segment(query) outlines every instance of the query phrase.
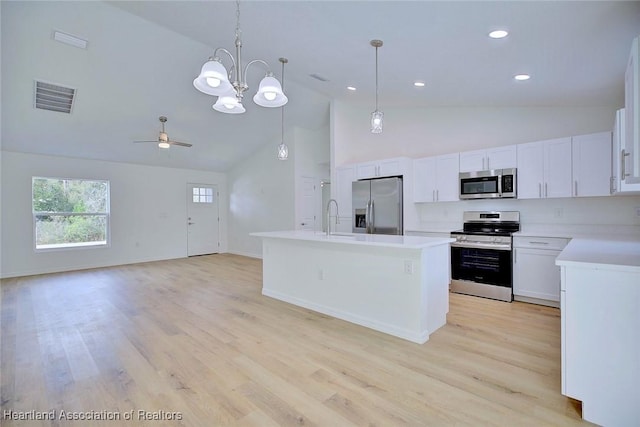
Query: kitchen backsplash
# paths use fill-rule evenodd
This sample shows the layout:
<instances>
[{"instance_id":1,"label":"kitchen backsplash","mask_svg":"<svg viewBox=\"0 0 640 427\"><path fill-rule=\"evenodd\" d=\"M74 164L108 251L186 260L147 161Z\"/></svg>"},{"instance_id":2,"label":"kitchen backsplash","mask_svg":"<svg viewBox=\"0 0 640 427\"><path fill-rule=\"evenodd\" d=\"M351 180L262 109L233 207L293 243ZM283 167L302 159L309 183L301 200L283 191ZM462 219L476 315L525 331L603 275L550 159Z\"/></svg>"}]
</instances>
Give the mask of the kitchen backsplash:
<instances>
[{"instance_id":1,"label":"kitchen backsplash","mask_svg":"<svg viewBox=\"0 0 640 427\"><path fill-rule=\"evenodd\" d=\"M480 200L416 204L418 222L414 224L406 224L405 229L425 230L434 231L460 228L462 224L462 215L464 211L473 210L514 210L520 212L521 225L522 229L539 226L568 227L579 229L600 228L605 227L609 230L617 229L622 232L627 229L640 230L640 196L612 196L610 197L574 198L511 200Z\"/></svg>"}]
</instances>

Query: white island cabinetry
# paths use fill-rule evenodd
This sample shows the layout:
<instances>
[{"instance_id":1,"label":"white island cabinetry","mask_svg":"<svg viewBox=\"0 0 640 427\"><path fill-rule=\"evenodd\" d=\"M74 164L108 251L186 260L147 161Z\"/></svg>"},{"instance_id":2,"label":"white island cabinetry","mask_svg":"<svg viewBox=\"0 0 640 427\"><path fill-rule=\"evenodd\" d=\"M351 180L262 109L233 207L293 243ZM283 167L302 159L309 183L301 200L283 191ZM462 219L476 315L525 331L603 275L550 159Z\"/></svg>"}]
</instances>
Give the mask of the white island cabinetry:
<instances>
[{"instance_id":1,"label":"white island cabinetry","mask_svg":"<svg viewBox=\"0 0 640 427\"><path fill-rule=\"evenodd\" d=\"M373 235L327 235L304 231L283 231L251 234L263 238L263 295L300 306L417 343L426 343L430 334L445 324L448 307L449 265L450 261L449 244L454 239L407 236Z\"/></svg>"},{"instance_id":2,"label":"white island cabinetry","mask_svg":"<svg viewBox=\"0 0 640 427\"><path fill-rule=\"evenodd\" d=\"M604 426L640 426L640 396L639 392L640 376L640 318L640 242L579 239L574 238L561 253L556 262L561 268L561 366L562 394L582 401L582 419Z\"/></svg>"}]
</instances>

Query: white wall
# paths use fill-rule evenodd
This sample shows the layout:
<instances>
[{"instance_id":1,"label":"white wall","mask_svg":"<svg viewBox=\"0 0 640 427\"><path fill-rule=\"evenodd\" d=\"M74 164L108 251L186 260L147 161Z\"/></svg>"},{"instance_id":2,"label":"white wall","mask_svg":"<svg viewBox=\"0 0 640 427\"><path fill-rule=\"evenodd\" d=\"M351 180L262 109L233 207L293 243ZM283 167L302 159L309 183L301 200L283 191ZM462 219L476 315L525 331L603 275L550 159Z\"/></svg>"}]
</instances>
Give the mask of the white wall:
<instances>
[{"instance_id":1,"label":"white wall","mask_svg":"<svg viewBox=\"0 0 640 427\"><path fill-rule=\"evenodd\" d=\"M185 257L187 256L187 182L216 184L220 192L220 235L221 251L225 252L227 244L227 226L228 198L226 194L226 178L224 174L211 172L139 165L11 152L4 151L2 155L1 185L2 191L2 252L1 277L8 277ZM31 185L33 176L72 178L101 179L110 180L111 216L111 245L107 248L98 248L35 252L33 235Z\"/></svg>"},{"instance_id":2,"label":"white wall","mask_svg":"<svg viewBox=\"0 0 640 427\"><path fill-rule=\"evenodd\" d=\"M343 164L401 156L415 158L521 143L609 130L613 128L616 107L464 107L445 107L402 109L384 109L385 117L383 134L371 134L369 128L370 108L356 107L335 101L331 104L332 142L332 166L339 166Z\"/></svg>"},{"instance_id":3,"label":"white wall","mask_svg":"<svg viewBox=\"0 0 640 427\"><path fill-rule=\"evenodd\" d=\"M279 141L267 144L247 159L238 164L228 172L229 216L229 252L254 257L261 257L262 251L262 246L259 238L248 236L252 232L294 229L295 220L295 194L294 169L295 145L290 143L293 134L285 133L285 141L289 147L289 160L283 161L277 159L277 148Z\"/></svg>"},{"instance_id":4,"label":"white wall","mask_svg":"<svg viewBox=\"0 0 640 427\"><path fill-rule=\"evenodd\" d=\"M229 252L255 257L262 257L262 241L258 238L249 236L250 232L287 230L296 229L296 217L300 210L299 204L296 200L300 192L301 180L302 176L314 176L318 181L329 177L328 165L329 151L328 125L317 130L294 128L285 134L285 141L289 148L289 160L283 161L276 159L276 151L279 141L268 144L249 158L234 167L228 174L230 202L229 245ZM321 197L319 184L317 194Z\"/></svg>"}]
</instances>

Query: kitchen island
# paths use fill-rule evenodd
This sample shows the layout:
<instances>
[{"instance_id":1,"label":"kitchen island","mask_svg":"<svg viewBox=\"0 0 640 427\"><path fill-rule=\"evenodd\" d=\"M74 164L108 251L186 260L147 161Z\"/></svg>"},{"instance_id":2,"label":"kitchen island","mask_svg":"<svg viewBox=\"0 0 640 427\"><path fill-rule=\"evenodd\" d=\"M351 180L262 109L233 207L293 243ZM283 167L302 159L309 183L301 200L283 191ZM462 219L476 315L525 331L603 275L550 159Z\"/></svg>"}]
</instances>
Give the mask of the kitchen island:
<instances>
[{"instance_id":1,"label":"kitchen island","mask_svg":"<svg viewBox=\"0 0 640 427\"><path fill-rule=\"evenodd\" d=\"M430 334L445 324L449 305L448 293L450 278L449 274L450 254L449 244L454 239L427 237L356 234L335 234L329 235L307 231L258 232L250 234L263 239L263 295L277 299L421 344L427 341Z\"/></svg>"},{"instance_id":2,"label":"kitchen island","mask_svg":"<svg viewBox=\"0 0 640 427\"><path fill-rule=\"evenodd\" d=\"M562 394L582 401L582 417L586 420L600 425L613 426L640 426L640 329L640 241L634 238L612 240L575 238L571 241L556 259L556 264L561 267L561 350Z\"/></svg>"}]
</instances>

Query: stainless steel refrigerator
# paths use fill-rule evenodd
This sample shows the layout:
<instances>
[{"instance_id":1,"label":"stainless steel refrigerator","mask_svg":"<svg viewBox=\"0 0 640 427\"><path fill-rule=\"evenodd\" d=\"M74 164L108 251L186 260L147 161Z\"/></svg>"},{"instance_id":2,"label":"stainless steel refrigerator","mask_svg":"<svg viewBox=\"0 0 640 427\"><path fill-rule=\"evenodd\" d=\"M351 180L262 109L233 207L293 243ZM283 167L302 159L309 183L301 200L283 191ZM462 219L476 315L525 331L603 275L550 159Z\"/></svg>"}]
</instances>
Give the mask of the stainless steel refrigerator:
<instances>
[{"instance_id":1,"label":"stainless steel refrigerator","mask_svg":"<svg viewBox=\"0 0 640 427\"><path fill-rule=\"evenodd\" d=\"M356 181L352 182L353 233L403 235L403 214L402 177L393 177Z\"/></svg>"}]
</instances>

